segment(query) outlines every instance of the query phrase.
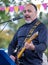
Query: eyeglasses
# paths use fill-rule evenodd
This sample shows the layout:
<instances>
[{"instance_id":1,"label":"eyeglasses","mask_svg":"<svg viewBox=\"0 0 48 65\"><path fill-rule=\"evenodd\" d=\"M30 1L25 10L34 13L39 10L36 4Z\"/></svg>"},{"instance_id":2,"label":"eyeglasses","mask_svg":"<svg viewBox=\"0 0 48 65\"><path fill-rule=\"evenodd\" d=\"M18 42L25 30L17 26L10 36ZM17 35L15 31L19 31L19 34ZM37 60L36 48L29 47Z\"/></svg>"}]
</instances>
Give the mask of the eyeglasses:
<instances>
[{"instance_id":1,"label":"eyeglasses","mask_svg":"<svg viewBox=\"0 0 48 65\"><path fill-rule=\"evenodd\" d=\"M24 10L23 13L30 12L28 13L32 12L32 11L28 9L29 10Z\"/></svg>"}]
</instances>

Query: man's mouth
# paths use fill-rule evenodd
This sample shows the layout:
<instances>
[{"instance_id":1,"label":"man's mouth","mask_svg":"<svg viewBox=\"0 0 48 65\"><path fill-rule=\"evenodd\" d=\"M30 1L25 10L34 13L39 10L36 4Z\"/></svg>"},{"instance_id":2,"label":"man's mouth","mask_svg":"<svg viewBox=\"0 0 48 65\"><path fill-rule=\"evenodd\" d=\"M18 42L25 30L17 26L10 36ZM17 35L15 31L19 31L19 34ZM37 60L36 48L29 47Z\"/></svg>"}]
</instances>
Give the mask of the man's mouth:
<instances>
[{"instance_id":1,"label":"man's mouth","mask_svg":"<svg viewBox=\"0 0 48 65\"><path fill-rule=\"evenodd\" d=\"M29 16L25 16L26 19L31 17Z\"/></svg>"}]
</instances>

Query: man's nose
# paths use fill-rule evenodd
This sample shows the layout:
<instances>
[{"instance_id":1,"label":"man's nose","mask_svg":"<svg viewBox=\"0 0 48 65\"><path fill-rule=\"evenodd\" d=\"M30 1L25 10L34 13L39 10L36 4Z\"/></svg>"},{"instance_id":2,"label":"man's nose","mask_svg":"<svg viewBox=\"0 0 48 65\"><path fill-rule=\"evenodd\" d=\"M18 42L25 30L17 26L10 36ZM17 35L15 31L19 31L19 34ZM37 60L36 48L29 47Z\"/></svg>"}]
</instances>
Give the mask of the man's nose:
<instances>
[{"instance_id":1,"label":"man's nose","mask_svg":"<svg viewBox=\"0 0 48 65\"><path fill-rule=\"evenodd\" d=\"M29 14L27 10L24 14L27 14L25 15Z\"/></svg>"},{"instance_id":2,"label":"man's nose","mask_svg":"<svg viewBox=\"0 0 48 65\"><path fill-rule=\"evenodd\" d=\"M29 14L27 10L26 13L27 14Z\"/></svg>"}]
</instances>

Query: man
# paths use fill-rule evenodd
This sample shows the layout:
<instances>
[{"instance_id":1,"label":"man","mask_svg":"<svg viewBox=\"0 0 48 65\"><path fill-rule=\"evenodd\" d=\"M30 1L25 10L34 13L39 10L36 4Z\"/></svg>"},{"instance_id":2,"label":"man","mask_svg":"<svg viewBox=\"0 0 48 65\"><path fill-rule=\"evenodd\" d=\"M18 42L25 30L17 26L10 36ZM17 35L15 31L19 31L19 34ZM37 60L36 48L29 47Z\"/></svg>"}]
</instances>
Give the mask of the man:
<instances>
[{"instance_id":1,"label":"man","mask_svg":"<svg viewBox=\"0 0 48 65\"><path fill-rule=\"evenodd\" d=\"M37 9L35 5L30 3L30 4L25 5L23 13L26 24L25 24L19 28L15 35L14 36L14 37L9 46L8 51L9 54L13 61L15 61L15 55L14 57L13 53L17 46L17 44L20 48L24 45L26 49L24 52L24 54L22 58L19 60L23 62L22 63L21 65L42 65L42 57L43 53L47 47L46 41L47 39L47 30L44 24L42 23L41 23L35 28L34 33L38 31L38 33L39 33L37 38L30 42L32 43L28 44L26 41L24 44L24 41L28 34L30 30L34 25L37 21L39 21L37 18Z\"/></svg>"}]
</instances>

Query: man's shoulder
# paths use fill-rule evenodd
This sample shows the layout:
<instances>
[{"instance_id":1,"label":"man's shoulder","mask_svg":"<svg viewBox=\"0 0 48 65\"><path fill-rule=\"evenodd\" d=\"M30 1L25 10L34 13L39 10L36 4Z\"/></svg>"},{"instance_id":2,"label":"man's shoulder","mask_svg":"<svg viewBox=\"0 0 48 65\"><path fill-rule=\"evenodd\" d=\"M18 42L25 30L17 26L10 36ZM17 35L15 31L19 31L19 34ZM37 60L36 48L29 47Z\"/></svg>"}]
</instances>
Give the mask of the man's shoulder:
<instances>
[{"instance_id":1,"label":"man's shoulder","mask_svg":"<svg viewBox=\"0 0 48 65\"><path fill-rule=\"evenodd\" d=\"M41 31L44 30L42 31L47 31L47 28L45 24L43 23L45 22L43 22L38 19L37 22L41 22L40 23L36 28L37 30Z\"/></svg>"},{"instance_id":2,"label":"man's shoulder","mask_svg":"<svg viewBox=\"0 0 48 65\"><path fill-rule=\"evenodd\" d=\"M23 25L19 27L15 34L19 35L17 34L20 33L24 30L24 29L26 25L27 24L23 24Z\"/></svg>"},{"instance_id":3,"label":"man's shoulder","mask_svg":"<svg viewBox=\"0 0 48 65\"><path fill-rule=\"evenodd\" d=\"M42 28L47 28L45 24L43 22L39 21L40 22L39 27Z\"/></svg>"},{"instance_id":4,"label":"man's shoulder","mask_svg":"<svg viewBox=\"0 0 48 65\"><path fill-rule=\"evenodd\" d=\"M18 28L20 29L18 30L25 28L27 24L26 23L24 24Z\"/></svg>"}]
</instances>

